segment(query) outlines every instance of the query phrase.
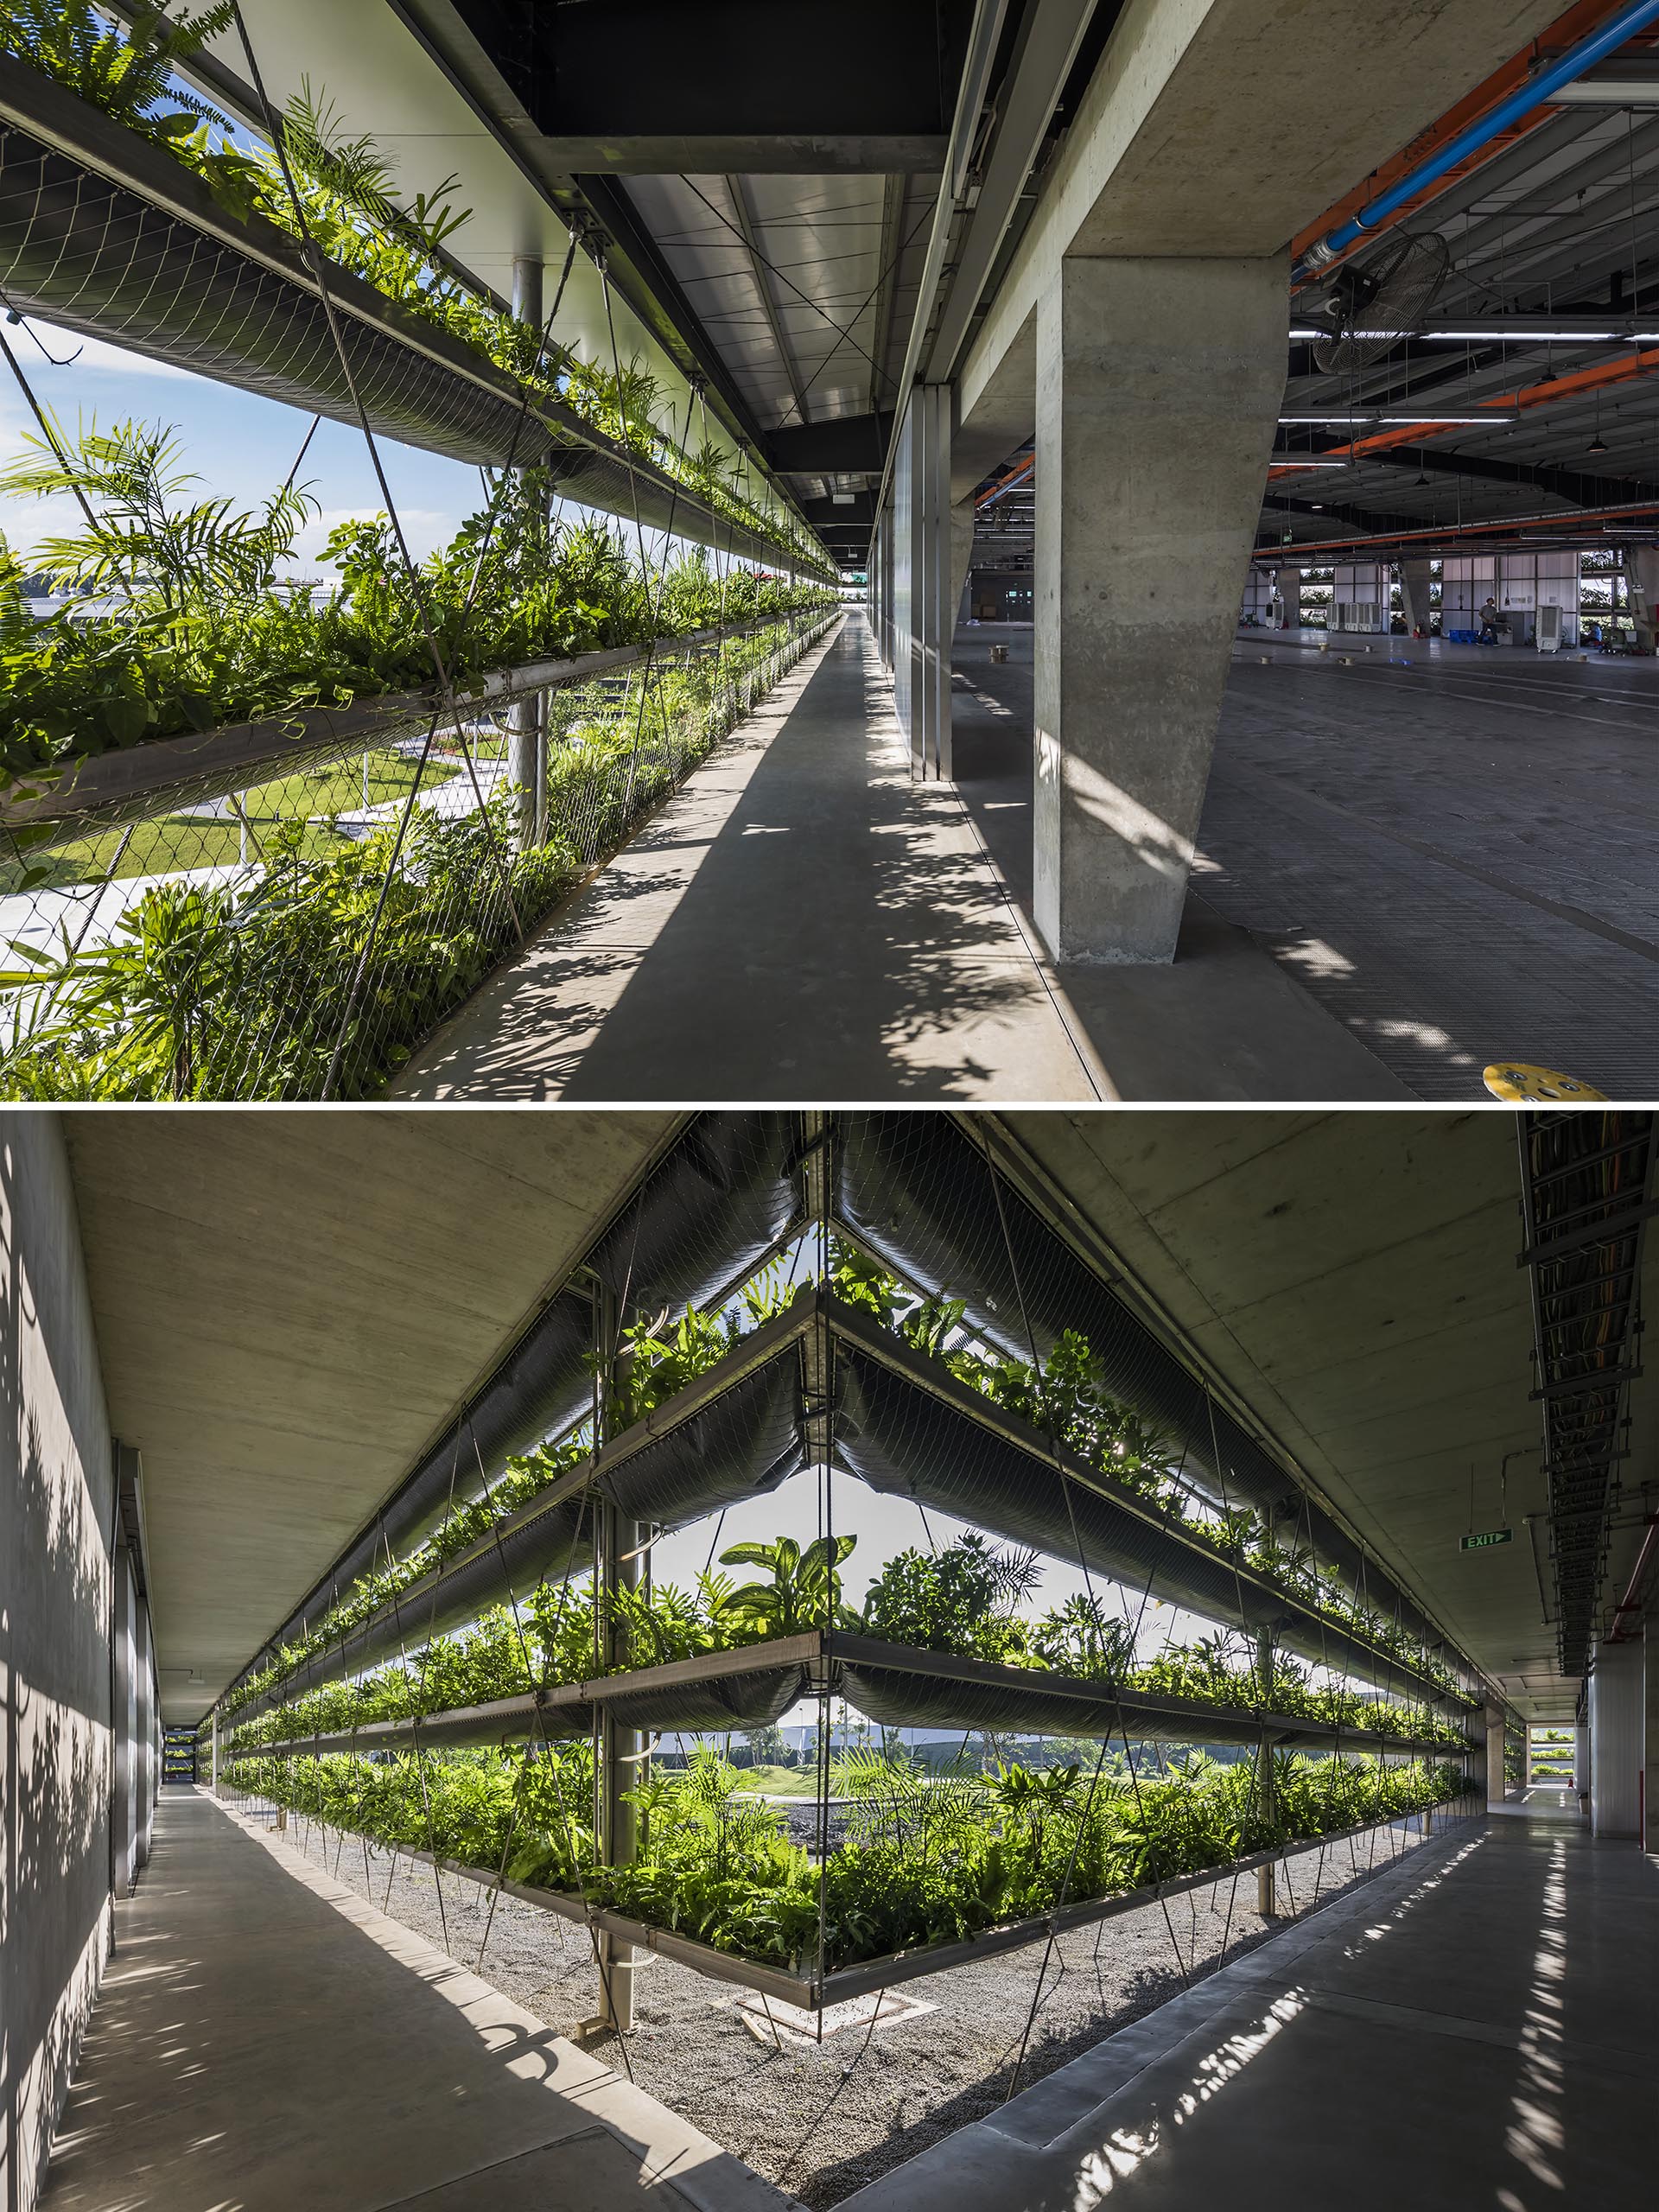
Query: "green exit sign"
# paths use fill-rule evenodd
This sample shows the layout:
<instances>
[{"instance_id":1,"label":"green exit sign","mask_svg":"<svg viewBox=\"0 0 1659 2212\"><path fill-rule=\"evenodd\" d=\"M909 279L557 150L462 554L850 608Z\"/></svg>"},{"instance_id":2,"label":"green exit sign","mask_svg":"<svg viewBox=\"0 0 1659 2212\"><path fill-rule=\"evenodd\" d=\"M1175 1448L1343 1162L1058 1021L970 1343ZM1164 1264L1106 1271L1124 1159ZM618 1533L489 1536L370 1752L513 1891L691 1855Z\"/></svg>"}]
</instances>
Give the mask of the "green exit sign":
<instances>
[{"instance_id":1,"label":"green exit sign","mask_svg":"<svg viewBox=\"0 0 1659 2212\"><path fill-rule=\"evenodd\" d=\"M1460 1539L1460 1549L1465 1552L1479 1550L1513 1541L1513 1530L1508 1527L1491 1531L1464 1535Z\"/></svg>"}]
</instances>

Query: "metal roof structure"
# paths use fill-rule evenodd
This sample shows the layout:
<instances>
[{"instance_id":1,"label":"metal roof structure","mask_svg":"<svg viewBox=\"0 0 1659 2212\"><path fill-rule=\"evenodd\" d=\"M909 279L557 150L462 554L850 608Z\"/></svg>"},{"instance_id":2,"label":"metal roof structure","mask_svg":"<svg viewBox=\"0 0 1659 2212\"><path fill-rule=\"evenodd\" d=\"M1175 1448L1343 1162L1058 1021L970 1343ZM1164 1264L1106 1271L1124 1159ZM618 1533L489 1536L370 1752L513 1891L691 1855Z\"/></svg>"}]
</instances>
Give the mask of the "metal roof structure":
<instances>
[{"instance_id":1,"label":"metal roof structure","mask_svg":"<svg viewBox=\"0 0 1659 2212\"><path fill-rule=\"evenodd\" d=\"M654 0L360 0L344 20L328 0L246 0L245 11L274 94L287 99L308 76L397 158L407 181L452 172L473 219L454 241L457 258L505 299L515 255L557 264L570 232L604 257L620 354L646 359L680 420L695 389L717 436L794 504L845 564L862 563L899 393L918 376L946 377L1035 200L1035 181L1121 11L1122 0L709 0L694 9ZM603 362L611 345L598 273L580 256L557 334ZM216 41L213 61L235 79L242 67L232 34Z\"/></svg>"},{"instance_id":2,"label":"metal roof structure","mask_svg":"<svg viewBox=\"0 0 1659 2212\"><path fill-rule=\"evenodd\" d=\"M1327 563L1348 549L1379 558L1545 544L1580 549L1659 537L1659 263L1652 221L1659 205L1659 34L1646 30L1547 104L1522 116L1325 270L1300 272L1290 300L1284 410L1257 546L1262 556L1280 548ZM1335 280L1346 269L1375 271L1402 234L1444 238L1448 270L1409 331L1351 370L1322 372L1313 343ZM1602 0L1579 0L1543 38L1501 66L1446 118L1290 243L1298 256L1390 179L1496 105L1540 66L1614 13ZM1033 473L1006 491L1007 466L980 484L979 558L1001 565L1029 547L1035 512Z\"/></svg>"},{"instance_id":3,"label":"metal roof structure","mask_svg":"<svg viewBox=\"0 0 1659 2212\"><path fill-rule=\"evenodd\" d=\"M1303 331L1327 285L1316 278L1294 296L1285 413L1347 418L1284 428L1282 444L1344 466L1276 474L1269 484L1262 542L1309 543L1366 537L1429 550L1415 532L1434 532L1434 550L1497 539L1580 545L1654 533L1659 512L1659 267L1651 225L1659 192L1659 48L1647 31L1572 87L1570 101L1536 109L1404 213L1400 228L1445 238L1450 268L1415 330L1347 375L1322 373ZM1378 417L1440 411L1492 421L1389 424ZM1562 20L1577 32L1608 10L1579 7ZM1382 246L1368 244L1354 258L1375 265Z\"/></svg>"}]
</instances>

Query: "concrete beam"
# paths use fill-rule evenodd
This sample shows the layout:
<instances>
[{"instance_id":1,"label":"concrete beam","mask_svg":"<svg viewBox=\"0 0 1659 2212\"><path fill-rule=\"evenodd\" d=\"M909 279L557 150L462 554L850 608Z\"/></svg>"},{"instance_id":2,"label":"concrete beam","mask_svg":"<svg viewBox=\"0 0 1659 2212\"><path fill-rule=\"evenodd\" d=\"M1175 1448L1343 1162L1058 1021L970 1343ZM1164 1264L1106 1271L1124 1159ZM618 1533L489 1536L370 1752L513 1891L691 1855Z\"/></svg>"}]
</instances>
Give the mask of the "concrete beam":
<instances>
[{"instance_id":1,"label":"concrete beam","mask_svg":"<svg viewBox=\"0 0 1659 2212\"><path fill-rule=\"evenodd\" d=\"M1034 602L1035 920L1049 950L1058 960L1113 963L1172 960L1283 378L1276 340L1287 272L1284 257L1256 261L1066 260L1038 311L1037 517Z\"/></svg>"},{"instance_id":2,"label":"concrete beam","mask_svg":"<svg viewBox=\"0 0 1659 2212\"><path fill-rule=\"evenodd\" d=\"M964 457L994 421L1012 432L988 467L1028 435L1034 418L1034 383L1021 421L1010 402L1003 365L1026 342L1030 320L1066 256L1263 257L1274 254L1370 169L1410 140L1560 13L1554 0L1128 0L1073 118L1039 205L962 365L959 416ZM1356 71L1356 55L1387 54L1388 67Z\"/></svg>"}]
</instances>

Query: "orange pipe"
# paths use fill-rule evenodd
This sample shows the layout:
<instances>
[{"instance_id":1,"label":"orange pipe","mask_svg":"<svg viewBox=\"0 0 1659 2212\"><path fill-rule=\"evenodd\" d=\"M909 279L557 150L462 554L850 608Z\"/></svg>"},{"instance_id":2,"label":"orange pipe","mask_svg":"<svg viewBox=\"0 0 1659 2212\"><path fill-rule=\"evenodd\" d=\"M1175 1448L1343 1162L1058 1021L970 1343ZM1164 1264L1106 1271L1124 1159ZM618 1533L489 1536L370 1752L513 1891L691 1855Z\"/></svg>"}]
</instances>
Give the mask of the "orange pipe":
<instances>
[{"instance_id":1,"label":"orange pipe","mask_svg":"<svg viewBox=\"0 0 1659 2212\"><path fill-rule=\"evenodd\" d=\"M1629 520L1648 514L1659 514L1659 503L1634 503L1574 512L1566 514L1420 529L1327 541L1296 541L1276 547L1260 548L1252 553L1252 560L1291 566L1294 557L1309 552L1343 550L1363 552L1366 548L1405 543L1425 539L1447 542L1470 536L1505 533L1517 537L1534 531L1579 528L1586 524L1610 518Z\"/></svg>"},{"instance_id":2,"label":"orange pipe","mask_svg":"<svg viewBox=\"0 0 1659 2212\"><path fill-rule=\"evenodd\" d=\"M1499 414L1524 411L1624 382L1659 369L1659 348L1652 348L1519 390L1516 392L1483 404ZM1466 423L1426 423L1392 428L1338 447L1323 449L1317 458L1356 460L1404 447L1416 447L1433 439L1478 426ZM1269 470L1269 480L1300 471L1276 467Z\"/></svg>"},{"instance_id":3,"label":"orange pipe","mask_svg":"<svg viewBox=\"0 0 1659 2212\"><path fill-rule=\"evenodd\" d=\"M1034 467L1035 451L988 488L976 503L976 512L1017 481Z\"/></svg>"},{"instance_id":4,"label":"orange pipe","mask_svg":"<svg viewBox=\"0 0 1659 2212\"><path fill-rule=\"evenodd\" d=\"M1538 37L1406 146L1292 239L1292 260L1298 260L1318 239L1345 221L1420 162L1525 83L1539 50L1569 47L1595 30L1623 0L1577 0ZM1375 227L1311 281L1324 282L1330 268L1359 251L1548 120L1558 110L1547 105L1520 119Z\"/></svg>"}]
</instances>

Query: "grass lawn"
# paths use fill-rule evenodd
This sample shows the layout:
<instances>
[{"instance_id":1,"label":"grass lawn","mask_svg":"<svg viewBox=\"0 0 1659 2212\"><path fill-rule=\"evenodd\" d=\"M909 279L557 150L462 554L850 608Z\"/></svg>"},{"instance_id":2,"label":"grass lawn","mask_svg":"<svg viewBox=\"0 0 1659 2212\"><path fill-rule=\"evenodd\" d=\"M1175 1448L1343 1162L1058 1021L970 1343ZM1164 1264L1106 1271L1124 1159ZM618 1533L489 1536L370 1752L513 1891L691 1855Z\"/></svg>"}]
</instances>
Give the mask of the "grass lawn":
<instances>
[{"instance_id":1,"label":"grass lawn","mask_svg":"<svg viewBox=\"0 0 1659 2212\"><path fill-rule=\"evenodd\" d=\"M817 1778L816 1767L798 1768L771 1765L760 1765L740 1770L737 1793L812 1799L817 1796Z\"/></svg>"},{"instance_id":2,"label":"grass lawn","mask_svg":"<svg viewBox=\"0 0 1659 2212\"><path fill-rule=\"evenodd\" d=\"M241 855L241 826L235 818L168 813L137 824L115 869L116 880L237 864ZM359 759L252 787L239 796L254 834L249 842L249 858L257 861L257 840L279 822L356 811L363 805L363 767ZM106 877L121 846L123 830L118 828L55 849L37 863L51 870L41 888L60 887ZM415 781L416 760L388 752L371 758L367 786L371 806L406 795ZM315 821L305 832L302 852L307 860L327 859L344 842ZM423 780L423 791L437 791L463 771L454 760L433 758ZM0 892L16 876L16 869L0 871Z\"/></svg>"}]
</instances>

